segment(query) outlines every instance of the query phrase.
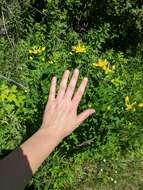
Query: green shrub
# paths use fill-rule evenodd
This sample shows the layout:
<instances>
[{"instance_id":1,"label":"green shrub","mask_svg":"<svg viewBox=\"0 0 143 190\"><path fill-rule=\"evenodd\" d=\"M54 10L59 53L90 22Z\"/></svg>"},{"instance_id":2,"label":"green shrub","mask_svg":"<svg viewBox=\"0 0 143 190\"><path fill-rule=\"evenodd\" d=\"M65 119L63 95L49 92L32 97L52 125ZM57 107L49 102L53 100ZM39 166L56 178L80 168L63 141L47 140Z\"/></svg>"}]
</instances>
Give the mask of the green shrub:
<instances>
[{"instance_id":1,"label":"green shrub","mask_svg":"<svg viewBox=\"0 0 143 190\"><path fill-rule=\"evenodd\" d=\"M33 184L35 189L81 189L88 187L94 188L95 185L97 189L121 189L124 185L124 175L129 176L129 172L124 171L122 176L122 169L129 170L128 160L133 161L142 157L142 145L143 105L142 50L142 12L139 1L108 1L103 3L98 1L74 1L70 0L66 1L41 1L39 10L35 8L37 1L18 3L14 12L13 7L13 17L10 19L7 13L9 6L13 6L13 2L9 2L7 9L5 2L2 4L5 18L8 20L9 33L0 38L0 76L1 80L0 85L0 156L2 157L9 153L4 150L12 150L18 146L35 132L41 125L44 108L47 101L52 76L56 75L58 80L57 82L59 87L64 70L68 69L72 72L75 68L79 68L80 72L79 78L76 89L85 75L89 78L89 82L79 107L78 113L90 107L95 108L96 113L89 118L74 132L61 143L47 160L43 164L26 188ZM127 187L131 184L134 188L138 187L141 182L139 169L140 161L134 163L132 169L136 168L137 173L134 178L139 185L132 184L132 180L128 182ZM19 19L17 28L13 18ZM13 38L14 35L14 46L10 43ZM36 17L41 14L40 21ZM33 13L27 11L34 9ZM19 34L23 30L23 36Z\"/></svg>"}]
</instances>

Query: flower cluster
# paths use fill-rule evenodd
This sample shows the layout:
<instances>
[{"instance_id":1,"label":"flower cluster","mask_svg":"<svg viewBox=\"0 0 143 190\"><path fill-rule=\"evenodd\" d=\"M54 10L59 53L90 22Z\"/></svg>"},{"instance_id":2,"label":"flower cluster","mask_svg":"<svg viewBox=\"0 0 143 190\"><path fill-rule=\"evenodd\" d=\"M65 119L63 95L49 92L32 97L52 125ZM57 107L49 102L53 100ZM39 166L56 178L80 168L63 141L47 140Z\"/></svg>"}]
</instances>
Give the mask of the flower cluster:
<instances>
[{"instance_id":1,"label":"flower cluster","mask_svg":"<svg viewBox=\"0 0 143 190\"><path fill-rule=\"evenodd\" d=\"M138 107L143 108L143 103L139 103L138 106Z\"/></svg>"},{"instance_id":2,"label":"flower cluster","mask_svg":"<svg viewBox=\"0 0 143 190\"><path fill-rule=\"evenodd\" d=\"M37 47L35 46L31 49L29 49L29 54L34 54L35 55L40 54L44 51L45 51L46 48L44 47L35 48Z\"/></svg>"},{"instance_id":3,"label":"flower cluster","mask_svg":"<svg viewBox=\"0 0 143 190\"><path fill-rule=\"evenodd\" d=\"M110 64L106 59L102 60L100 58L100 61L99 59L97 63L93 63L93 66L102 68L105 72L106 74L112 72L114 69L115 71L115 65L112 66L112 70L110 67L109 69Z\"/></svg>"},{"instance_id":4,"label":"flower cluster","mask_svg":"<svg viewBox=\"0 0 143 190\"><path fill-rule=\"evenodd\" d=\"M126 106L128 111L135 111L136 110L135 105L136 104L130 104L129 100L129 96L126 96L125 99L125 104Z\"/></svg>"},{"instance_id":5,"label":"flower cluster","mask_svg":"<svg viewBox=\"0 0 143 190\"><path fill-rule=\"evenodd\" d=\"M117 78L116 79L112 79L111 82L113 84L116 86L123 84L123 81L122 81Z\"/></svg>"},{"instance_id":6,"label":"flower cluster","mask_svg":"<svg viewBox=\"0 0 143 190\"><path fill-rule=\"evenodd\" d=\"M79 42L77 45L72 47L72 51L76 53L85 53L86 51L86 49L84 45Z\"/></svg>"},{"instance_id":7,"label":"flower cluster","mask_svg":"<svg viewBox=\"0 0 143 190\"><path fill-rule=\"evenodd\" d=\"M49 59L48 64L54 64L55 61L54 60L50 60Z\"/></svg>"},{"instance_id":8,"label":"flower cluster","mask_svg":"<svg viewBox=\"0 0 143 190\"><path fill-rule=\"evenodd\" d=\"M139 108L143 108L143 103L135 104L137 103L130 104L129 97L130 96L126 96L125 99L125 104L127 108L128 111L135 111L137 107Z\"/></svg>"}]
</instances>

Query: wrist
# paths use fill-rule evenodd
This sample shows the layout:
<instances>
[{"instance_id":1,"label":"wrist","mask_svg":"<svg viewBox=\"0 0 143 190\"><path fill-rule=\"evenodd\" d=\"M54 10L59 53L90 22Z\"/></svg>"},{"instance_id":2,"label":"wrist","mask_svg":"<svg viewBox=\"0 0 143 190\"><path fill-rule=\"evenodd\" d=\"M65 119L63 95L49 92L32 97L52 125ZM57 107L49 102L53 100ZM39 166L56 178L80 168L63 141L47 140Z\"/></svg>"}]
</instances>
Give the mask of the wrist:
<instances>
[{"instance_id":1,"label":"wrist","mask_svg":"<svg viewBox=\"0 0 143 190\"><path fill-rule=\"evenodd\" d=\"M35 172L42 163L50 154L55 148L59 143L60 142L59 139L54 136L50 131L45 128L40 128L37 132L32 135L28 140L23 143L20 147L22 150L24 155L26 155L28 161L33 174L35 173Z\"/></svg>"},{"instance_id":2,"label":"wrist","mask_svg":"<svg viewBox=\"0 0 143 190\"><path fill-rule=\"evenodd\" d=\"M41 137L41 138L45 139L45 142L50 141L54 144L57 145L62 141L62 138L61 140L57 134L56 135L56 130L55 132L51 131L51 129L50 128L40 127L38 131L37 132Z\"/></svg>"}]
</instances>

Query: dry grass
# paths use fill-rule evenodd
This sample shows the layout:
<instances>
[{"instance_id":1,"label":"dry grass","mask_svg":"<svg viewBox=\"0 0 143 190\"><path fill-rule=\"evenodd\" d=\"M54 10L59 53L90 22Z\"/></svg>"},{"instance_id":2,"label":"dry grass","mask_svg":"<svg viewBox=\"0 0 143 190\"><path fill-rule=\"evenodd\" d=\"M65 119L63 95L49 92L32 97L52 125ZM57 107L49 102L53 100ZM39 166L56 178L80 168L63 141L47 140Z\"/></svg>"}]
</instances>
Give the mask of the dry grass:
<instances>
[{"instance_id":1,"label":"dry grass","mask_svg":"<svg viewBox=\"0 0 143 190\"><path fill-rule=\"evenodd\" d=\"M108 163L108 161L102 165L102 163L94 164L93 162L85 163L83 167L83 171L85 172L85 175L80 178L79 176L77 184L75 188L77 190L143 190L143 161L141 160L135 161L121 160L121 162L119 163Z\"/></svg>"}]
</instances>

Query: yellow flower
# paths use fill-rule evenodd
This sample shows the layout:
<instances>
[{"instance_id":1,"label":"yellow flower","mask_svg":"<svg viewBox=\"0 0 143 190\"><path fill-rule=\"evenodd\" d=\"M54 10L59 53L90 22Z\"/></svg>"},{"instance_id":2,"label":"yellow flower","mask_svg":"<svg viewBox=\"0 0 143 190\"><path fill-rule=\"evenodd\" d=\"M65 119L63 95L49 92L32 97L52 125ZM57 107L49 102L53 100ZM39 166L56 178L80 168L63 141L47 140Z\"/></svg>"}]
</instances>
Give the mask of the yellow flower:
<instances>
[{"instance_id":1,"label":"yellow flower","mask_svg":"<svg viewBox=\"0 0 143 190\"><path fill-rule=\"evenodd\" d=\"M88 107L91 108L92 106L92 104L90 103L88 103Z\"/></svg>"},{"instance_id":2,"label":"yellow flower","mask_svg":"<svg viewBox=\"0 0 143 190\"><path fill-rule=\"evenodd\" d=\"M104 60L99 60L95 65L95 66L100 67L105 69L106 67L109 63L106 59Z\"/></svg>"},{"instance_id":3,"label":"yellow flower","mask_svg":"<svg viewBox=\"0 0 143 190\"><path fill-rule=\"evenodd\" d=\"M46 51L44 50L47 48L43 47L41 49L42 51Z\"/></svg>"},{"instance_id":4,"label":"yellow flower","mask_svg":"<svg viewBox=\"0 0 143 190\"><path fill-rule=\"evenodd\" d=\"M116 79L112 79L111 82L113 84L116 86L123 84L123 81L122 81L117 78Z\"/></svg>"},{"instance_id":5,"label":"yellow flower","mask_svg":"<svg viewBox=\"0 0 143 190\"><path fill-rule=\"evenodd\" d=\"M109 105L107 108L108 111L111 110L111 106Z\"/></svg>"},{"instance_id":6,"label":"yellow flower","mask_svg":"<svg viewBox=\"0 0 143 190\"><path fill-rule=\"evenodd\" d=\"M86 49L84 45L79 43L78 44L77 46L73 46L72 48L72 52L73 51L76 53L82 53L86 52Z\"/></svg>"},{"instance_id":7,"label":"yellow flower","mask_svg":"<svg viewBox=\"0 0 143 190\"><path fill-rule=\"evenodd\" d=\"M112 67L112 70L115 70L116 68L116 66L114 64Z\"/></svg>"},{"instance_id":8,"label":"yellow flower","mask_svg":"<svg viewBox=\"0 0 143 190\"><path fill-rule=\"evenodd\" d=\"M33 52L32 53L36 55L37 54L40 52L37 50L33 50Z\"/></svg>"},{"instance_id":9,"label":"yellow flower","mask_svg":"<svg viewBox=\"0 0 143 190\"><path fill-rule=\"evenodd\" d=\"M143 103L139 103L138 106L138 107L142 108L143 107Z\"/></svg>"},{"instance_id":10,"label":"yellow flower","mask_svg":"<svg viewBox=\"0 0 143 190\"><path fill-rule=\"evenodd\" d=\"M128 111L132 109L132 105L127 105L127 109Z\"/></svg>"},{"instance_id":11,"label":"yellow flower","mask_svg":"<svg viewBox=\"0 0 143 190\"><path fill-rule=\"evenodd\" d=\"M106 74L110 72L112 72L112 71L109 67L109 63L106 59L102 60L100 59L97 63L93 63L93 66L102 68L105 72Z\"/></svg>"},{"instance_id":12,"label":"yellow flower","mask_svg":"<svg viewBox=\"0 0 143 190\"><path fill-rule=\"evenodd\" d=\"M134 105L133 104L131 105L127 105L127 110L130 111L135 111L136 109Z\"/></svg>"},{"instance_id":13,"label":"yellow flower","mask_svg":"<svg viewBox=\"0 0 143 190\"><path fill-rule=\"evenodd\" d=\"M29 49L29 54L36 54L34 55L39 54L44 51L45 51L46 48L45 47L37 48L36 49L36 45L35 47L34 45L32 49Z\"/></svg>"},{"instance_id":14,"label":"yellow flower","mask_svg":"<svg viewBox=\"0 0 143 190\"><path fill-rule=\"evenodd\" d=\"M136 108L136 104L132 103L134 104L130 104L129 101L129 96L126 96L125 99L125 104L126 106L128 111L135 111L136 110L135 106Z\"/></svg>"},{"instance_id":15,"label":"yellow flower","mask_svg":"<svg viewBox=\"0 0 143 190\"><path fill-rule=\"evenodd\" d=\"M41 57L43 58L40 60L45 61L45 57Z\"/></svg>"},{"instance_id":16,"label":"yellow flower","mask_svg":"<svg viewBox=\"0 0 143 190\"><path fill-rule=\"evenodd\" d=\"M29 59L32 60L33 60L33 57L30 56Z\"/></svg>"},{"instance_id":17,"label":"yellow flower","mask_svg":"<svg viewBox=\"0 0 143 190\"><path fill-rule=\"evenodd\" d=\"M29 48L29 53L32 54L34 52L30 49Z\"/></svg>"},{"instance_id":18,"label":"yellow flower","mask_svg":"<svg viewBox=\"0 0 143 190\"><path fill-rule=\"evenodd\" d=\"M112 70L108 67L103 67L103 71L104 70L106 74L112 72Z\"/></svg>"},{"instance_id":19,"label":"yellow flower","mask_svg":"<svg viewBox=\"0 0 143 190\"><path fill-rule=\"evenodd\" d=\"M125 104L128 105L129 101L129 96L126 96L125 99Z\"/></svg>"},{"instance_id":20,"label":"yellow flower","mask_svg":"<svg viewBox=\"0 0 143 190\"><path fill-rule=\"evenodd\" d=\"M53 64L54 62L52 60L47 62L50 64Z\"/></svg>"}]
</instances>

